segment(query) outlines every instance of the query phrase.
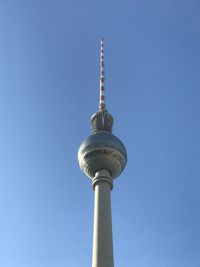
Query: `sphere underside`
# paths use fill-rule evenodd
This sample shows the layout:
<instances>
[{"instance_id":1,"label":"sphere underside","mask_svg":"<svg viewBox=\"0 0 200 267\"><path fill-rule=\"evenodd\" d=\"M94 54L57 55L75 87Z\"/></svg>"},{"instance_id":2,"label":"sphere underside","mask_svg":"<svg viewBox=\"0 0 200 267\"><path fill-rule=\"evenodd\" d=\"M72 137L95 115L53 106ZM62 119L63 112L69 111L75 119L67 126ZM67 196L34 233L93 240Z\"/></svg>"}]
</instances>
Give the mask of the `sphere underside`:
<instances>
[{"instance_id":1,"label":"sphere underside","mask_svg":"<svg viewBox=\"0 0 200 267\"><path fill-rule=\"evenodd\" d=\"M84 140L79 149L78 154L78 159L81 170L85 173L85 175L92 179L97 171L101 169L106 169L110 172L111 178L115 178L120 175L124 168L126 164L127 160L127 155L125 147L121 141L115 136L109 133L105 132L100 132L90 136L85 140Z\"/></svg>"}]
</instances>

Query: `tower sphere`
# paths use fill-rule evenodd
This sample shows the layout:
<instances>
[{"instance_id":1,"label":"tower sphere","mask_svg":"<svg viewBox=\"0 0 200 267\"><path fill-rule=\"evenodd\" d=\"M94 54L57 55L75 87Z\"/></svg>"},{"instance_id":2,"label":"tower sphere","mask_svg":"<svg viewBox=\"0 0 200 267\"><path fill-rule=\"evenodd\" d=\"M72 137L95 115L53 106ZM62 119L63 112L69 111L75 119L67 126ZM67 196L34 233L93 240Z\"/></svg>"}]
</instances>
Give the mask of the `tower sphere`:
<instances>
[{"instance_id":1,"label":"tower sphere","mask_svg":"<svg viewBox=\"0 0 200 267\"><path fill-rule=\"evenodd\" d=\"M98 132L92 135L85 139L80 146L78 153L78 159L79 165L81 169L85 174L87 176L92 179L94 178L96 172L102 169L108 170L112 179L116 178L122 172L125 167L127 160L127 156L126 149L124 145L120 139L114 135L108 132L102 132Z\"/></svg>"}]
</instances>

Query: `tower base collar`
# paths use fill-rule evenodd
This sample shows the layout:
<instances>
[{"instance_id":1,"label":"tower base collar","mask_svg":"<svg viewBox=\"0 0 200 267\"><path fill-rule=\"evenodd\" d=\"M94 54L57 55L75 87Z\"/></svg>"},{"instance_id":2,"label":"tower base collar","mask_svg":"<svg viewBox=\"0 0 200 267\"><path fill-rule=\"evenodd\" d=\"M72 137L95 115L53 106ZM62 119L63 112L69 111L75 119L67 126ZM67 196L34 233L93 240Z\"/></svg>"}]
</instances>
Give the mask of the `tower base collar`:
<instances>
[{"instance_id":1,"label":"tower base collar","mask_svg":"<svg viewBox=\"0 0 200 267\"><path fill-rule=\"evenodd\" d=\"M97 171L94 178L92 180L92 188L95 189L96 184L100 182L105 182L109 184L110 186L110 190L112 190L113 186L113 181L108 170L100 169L102 170Z\"/></svg>"}]
</instances>

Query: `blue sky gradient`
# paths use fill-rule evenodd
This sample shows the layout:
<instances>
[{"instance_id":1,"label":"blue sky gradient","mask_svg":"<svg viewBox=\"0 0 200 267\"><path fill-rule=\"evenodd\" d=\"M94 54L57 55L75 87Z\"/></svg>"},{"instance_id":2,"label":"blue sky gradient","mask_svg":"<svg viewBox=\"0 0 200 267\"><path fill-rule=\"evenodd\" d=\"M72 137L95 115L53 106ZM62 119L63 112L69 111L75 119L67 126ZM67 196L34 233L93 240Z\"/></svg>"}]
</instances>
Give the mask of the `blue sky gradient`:
<instances>
[{"instance_id":1,"label":"blue sky gradient","mask_svg":"<svg viewBox=\"0 0 200 267\"><path fill-rule=\"evenodd\" d=\"M124 172L115 182L112 195L114 248L115 267L200 267L200 126L199 122L200 110L200 0L124 0L112 1L48 0L23 1L1 0L0 5L0 201L0 267L69 267L91 266L93 219L93 193L90 182L80 171L77 162L77 151L81 141L91 133L90 117L97 110L99 91L99 71L100 35L105 37L106 97L108 110L115 118L114 133L124 141L128 152L128 164Z\"/></svg>"}]
</instances>

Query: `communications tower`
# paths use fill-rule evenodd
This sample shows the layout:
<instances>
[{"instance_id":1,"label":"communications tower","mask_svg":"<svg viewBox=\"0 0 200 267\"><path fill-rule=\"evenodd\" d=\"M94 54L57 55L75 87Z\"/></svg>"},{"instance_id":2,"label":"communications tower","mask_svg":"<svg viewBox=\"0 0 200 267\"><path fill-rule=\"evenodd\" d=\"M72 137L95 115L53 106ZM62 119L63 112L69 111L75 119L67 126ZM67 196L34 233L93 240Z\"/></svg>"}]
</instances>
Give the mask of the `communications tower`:
<instances>
[{"instance_id":1,"label":"communications tower","mask_svg":"<svg viewBox=\"0 0 200 267\"><path fill-rule=\"evenodd\" d=\"M91 135L82 142L78 151L78 160L80 168L84 173L87 176L92 180L92 186L94 190L94 218L93 241L93 246L92 267L114 267L113 250L112 231L111 208L111 202L110 193L113 187L113 180L120 175L125 167L127 160L127 155L125 146L119 138L112 134L113 118L111 114L107 111L105 101L105 94L104 96L105 89L104 84L105 80L104 75L104 49L103 38L101 38L100 69L100 96L99 109L91 118L93 134Z\"/></svg>"}]
</instances>

